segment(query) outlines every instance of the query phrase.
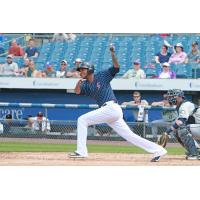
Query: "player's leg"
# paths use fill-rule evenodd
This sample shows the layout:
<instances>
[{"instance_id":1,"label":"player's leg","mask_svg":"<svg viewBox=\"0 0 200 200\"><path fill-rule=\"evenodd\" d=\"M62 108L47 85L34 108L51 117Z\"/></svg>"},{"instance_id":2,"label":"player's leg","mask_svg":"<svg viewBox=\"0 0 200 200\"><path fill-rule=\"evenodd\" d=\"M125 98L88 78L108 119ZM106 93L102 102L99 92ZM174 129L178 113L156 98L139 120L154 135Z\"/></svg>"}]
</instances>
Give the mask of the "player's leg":
<instances>
[{"instance_id":1,"label":"player's leg","mask_svg":"<svg viewBox=\"0 0 200 200\"><path fill-rule=\"evenodd\" d=\"M118 120L121 115L115 105L108 105L87 113L83 115L78 118L77 129L77 148L76 152L81 155L85 157L89 156L88 155L87 146L86 147L87 137L87 130L88 126L96 124L105 123L109 123Z\"/></svg>"},{"instance_id":2,"label":"player's leg","mask_svg":"<svg viewBox=\"0 0 200 200\"><path fill-rule=\"evenodd\" d=\"M180 139L184 145L184 146L188 152L189 156L186 157L186 159L197 159L197 157L199 154L199 153L195 145L195 143L190 131L186 125L183 125L179 127L177 131L178 135Z\"/></svg>"},{"instance_id":3,"label":"player's leg","mask_svg":"<svg viewBox=\"0 0 200 200\"><path fill-rule=\"evenodd\" d=\"M121 118L116 121L108 124L111 127L122 137L131 143L145 150L150 153L153 153L155 158L156 157L161 156L167 153L167 151L162 147L156 144L141 137L132 132L128 126L122 118Z\"/></svg>"}]
</instances>

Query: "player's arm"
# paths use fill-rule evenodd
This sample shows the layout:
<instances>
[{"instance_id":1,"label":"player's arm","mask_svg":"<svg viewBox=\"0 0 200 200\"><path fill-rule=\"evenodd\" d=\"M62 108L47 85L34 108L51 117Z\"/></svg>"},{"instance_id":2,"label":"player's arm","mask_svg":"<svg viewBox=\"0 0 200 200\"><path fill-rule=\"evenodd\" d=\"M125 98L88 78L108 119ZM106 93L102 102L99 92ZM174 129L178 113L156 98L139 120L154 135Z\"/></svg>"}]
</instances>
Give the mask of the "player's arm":
<instances>
[{"instance_id":1,"label":"player's arm","mask_svg":"<svg viewBox=\"0 0 200 200\"><path fill-rule=\"evenodd\" d=\"M110 50L113 64L114 68L118 68L117 69L119 68L119 64L117 59L115 55L115 50L113 45L110 45Z\"/></svg>"},{"instance_id":2,"label":"player's arm","mask_svg":"<svg viewBox=\"0 0 200 200\"><path fill-rule=\"evenodd\" d=\"M81 80L78 81L76 85L74 90L77 95L79 95L81 92L81 85L83 82L82 78Z\"/></svg>"},{"instance_id":3,"label":"player's arm","mask_svg":"<svg viewBox=\"0 0 200 200\"><path fill-rule=\"evenodd\" d=\"M182 125L186 123L187 119L185 118L178 118L174 123L172 126L171 128L170 126L169 130L168 128L166 132L168 134L173 131L174 132Z\"/></svg>"},{"instance_id":4,"label":"player's arm","mask_svg":"<svg viewBox=\"0 0 200 200\"><path fill-rule=\"evenodd\" d=\"M122 105L127 105L125 106L130 105L132 106L137 105L134 101L131 101L127 102L123 102Z\"/></svg>"},{"instance_id":5,"label":"player's arm","mask_svg":"<svg viewBox=\"0 0 200 200\"><path fill-rule=\"evenodd\" d=\"M162 101L158 102L152 102L151 106L164 106L164 102Z\"/></svg>"},{"instance_id":6,"label":"player's arm","mask_svg":"<svg viewBox=\"0 0 200 200\"><path fill-rule=\"evenodd\" d=\"M156 63L160 63L159 58L159 56L157 54L154 58Z\"/></svg>"},{"instance_id":7,"label":"player's arm","mask_svg":"<svg viewBox=\"0 0 200 200\"><path fill-rule=\"evenodd\" d=\"M141 103L142 106L148 106L150 104L145 100L144 99Z\"/></svg>"}]
</instances>

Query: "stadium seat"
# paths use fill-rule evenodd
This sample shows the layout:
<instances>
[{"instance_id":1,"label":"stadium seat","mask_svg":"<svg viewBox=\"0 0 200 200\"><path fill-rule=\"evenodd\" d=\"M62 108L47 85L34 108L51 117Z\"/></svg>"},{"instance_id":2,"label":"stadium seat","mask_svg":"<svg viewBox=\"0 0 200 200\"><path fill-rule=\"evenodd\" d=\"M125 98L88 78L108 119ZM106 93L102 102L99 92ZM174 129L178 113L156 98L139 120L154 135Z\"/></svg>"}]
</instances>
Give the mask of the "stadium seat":
<instances>
[{"instance_id":1,"label":"stadium seat","mask_svg":"<svg viewBox=\"0 0 200 200\"><path fill-rule=\"evenodd\" d=\"M0 57L0 64L1 64L5 63L6 59L6 57Z\"/></svg>"},{"instance_id":2,"label":"stadium seat","mask_svg":"<svg viewBox=\"0 0 200 200\"><path fill-rule=\"evenodd\" d=\"M142 67L152 63L152 61L156 53L160 51L164 39L157 34L153 34L149 35L145 34L123 35L115 36L117 35L85 35L79 34L75 41L70 43L64 42L48 42L43 44L40 48L40 54L37 60L39 62L45 63L48 59L57 62L58 62L62 59L66 59L71 66L76 58L79 57L84 60L93 62L96 66L97 71L113 65L109 50L109 44L113 42L116 47L116 54L123 71L127 71L132 64L133 60L140 59ZM181 42L184 44L184 49L188 52L191 47L191 42L196 40L200 42L200 36L196 35L180 34L172 34L166 38L165 38L169 43L174 44ZM185 69L177 70L177 66L172 65L172 71L177 72L177 76L181 78L188 78L192 77L192 66L182 67ZM156 65L155 70L149 69L145 69L148 77L159 73L161 69L160 65Z\"/></svg>"}]
</instances>

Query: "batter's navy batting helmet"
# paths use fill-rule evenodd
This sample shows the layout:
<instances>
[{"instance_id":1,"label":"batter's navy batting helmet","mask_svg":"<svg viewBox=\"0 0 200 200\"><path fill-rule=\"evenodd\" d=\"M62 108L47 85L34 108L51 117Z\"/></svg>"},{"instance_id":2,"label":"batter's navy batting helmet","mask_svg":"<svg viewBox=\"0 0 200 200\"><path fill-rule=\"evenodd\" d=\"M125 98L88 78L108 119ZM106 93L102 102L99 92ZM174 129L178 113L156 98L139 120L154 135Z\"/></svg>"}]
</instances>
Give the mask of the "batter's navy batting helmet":
<instances>
[{"instance_id":1,"label":"batter's navy batting helmet","mask_svg":"<svg viewBox=\"0 0 200 200\"><path fill-rule=\"evenodd\" d=\"M177 99L175 98L180 97L184 98L184 92L182 90L178 89L171 89L173 90L168 90L167 95L169 103L173 105L176 105L177 101Z\"/></svg>"},{"instance_id":2,"label":"batter's navy batting helmet","mask_svg":"<svg viewBox=\"0 0 200 200\"><path fill-rule=\"evenodd\" d=\"M88 69L88 73L94 73L94 69L95 71L94 66L94 65L88 62L85 62L81 63L81 64L77 69L77 71L80 71L80 69Z\"/></svg>"}]
</instances>

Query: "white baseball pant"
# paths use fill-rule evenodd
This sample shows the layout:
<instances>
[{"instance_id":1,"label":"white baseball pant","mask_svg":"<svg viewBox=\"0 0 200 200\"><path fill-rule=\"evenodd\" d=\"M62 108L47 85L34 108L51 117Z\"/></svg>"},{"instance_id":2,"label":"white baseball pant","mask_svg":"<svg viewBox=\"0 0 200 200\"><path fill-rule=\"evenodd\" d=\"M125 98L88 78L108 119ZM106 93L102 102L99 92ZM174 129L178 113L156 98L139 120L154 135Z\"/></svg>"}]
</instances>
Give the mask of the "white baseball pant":
<instances>
[{"instance_id":1,"label":"white baseball pant","mask_svg":"<svg viewBox=\"0 0 200 200\"><path fill-rule=\"evenodd\" d=\"M123 113L121 108L118 104L113 102L114 101L108 101L110 102L106 102L106 105L101 107L101 108L95 110L87 113L83 115L78 118L78 125L77 129L78 133L77 138L77 148L76 152L81 155L87 158L88 154L86 143L87 139L87 130L88 126L96 124L106 123L107 124L117 132L118 134L129 142L145 150L150 153L154 153L154 157L157 156L161 156L166 154L167 152L164 148L133 133L123 119Z\"/></svg>"}]
</instances>

